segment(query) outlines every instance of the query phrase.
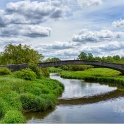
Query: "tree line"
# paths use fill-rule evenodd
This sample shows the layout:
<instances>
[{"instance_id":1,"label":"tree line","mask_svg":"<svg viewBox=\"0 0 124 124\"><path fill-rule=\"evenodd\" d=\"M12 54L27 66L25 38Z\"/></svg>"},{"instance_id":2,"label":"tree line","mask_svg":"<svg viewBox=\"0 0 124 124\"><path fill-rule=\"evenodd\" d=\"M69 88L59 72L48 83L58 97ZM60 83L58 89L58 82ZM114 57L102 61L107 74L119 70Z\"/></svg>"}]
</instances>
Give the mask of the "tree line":
<instances>
[{"instance_id":1,"label":"tree line","mask_svg":"<svg viewBox=\"0 0 124 124\"><path fill-rule=\"evenodd\" d=\"M15 64L16 64L32 63L32 62L34 63L38 63L43 61L44 62L50 62L61 61L60 59L55 57L51 58L47 58L46 60L43 60L44 56L37 51L31 48L29 47L31 46L24 45L20 45L22 44L17 45L7 44L9 45L5 46L4 51L0 53L0 65ZM82 52L78 55L77 60L88 60L101 61L105 62L120 63L124 64L124 56L120 56L118 55L102 57L98 56L93 56L93 54L92 53L88 53L88 54L84 52Z\"/></svg>"},{"instance_id":2,"label":"tree line","mask_svg":"<svg viewBox=\"0 0 124 124\"><path fill-rule=\"evenodd\" d=\"M88 53L88 54L84 52L81 52L78 56L78 58L76 59L81 60L91 60L98 61L109 62L116 63L120 63L124 64L124 56L115 55L113 56L109 56L103 57L105 56L102 57L98 56L94 57L92 53Z\"/></svg>"}]
</instances>

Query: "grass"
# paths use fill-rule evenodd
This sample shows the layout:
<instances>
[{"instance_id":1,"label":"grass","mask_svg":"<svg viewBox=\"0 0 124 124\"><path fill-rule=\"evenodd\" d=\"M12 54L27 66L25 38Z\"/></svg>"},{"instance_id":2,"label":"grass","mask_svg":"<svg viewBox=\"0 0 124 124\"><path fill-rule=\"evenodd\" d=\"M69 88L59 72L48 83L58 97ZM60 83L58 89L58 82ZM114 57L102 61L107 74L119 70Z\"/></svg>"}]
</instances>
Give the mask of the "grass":
<instances>
[{"instance_id":1,"label":"grass","mask_svg":"<svg viewBox=\"0 0 124 124\"><path fill-rule=\"evenodd\" d=\"M40 79L36 79L32 81L21 79L17 78L12 75L9 75L5 76L0 76L0 113L1 123L21 123L25 122L25 119L22 113L24 112L37 111L44 111L48 109L54 108L57 102L57 97L62 94L62 92L64 88L63 84L62 84L56 80L54 80L47 78L43 77Z\"/></svg>"},{"instance_id":2,"label":"grass","mask_svg":"<svg viewBox=\"0 0 124 124\"><path fill-rule=\"evenodd\" d=\"M68 78L73 78L84 79L84 77L93 77L91 76L96 77L105 77L116 76L122 74L120 72L112 69L104 68L92 68L87 70L81 71L63 71L60 73L61 77Z\"/></svg>"},{"instance_id":3,"label":"grass","mask_svg":"<svg viewBox=\"0 0 124 124\"><path fill-rule=\"evenodd\" d=\"M49 70L50 73L57 73L62 71L62 69L54 67L50 67Z\"/></svg>"},{"instance_id":4,"label":"grass","mask_svg":"<svg viewBox=\"0 0 124 124\"><path fill-rule=\"evenodd\" d=\"M64 78L79 79L84 79L85 81L96 82L107 83L111 85L120 86L124 86L124 76L120 76L121 72L111 69L107 68L93 68L83 71L74 71L76 72L68 71L62 71L60 74L60 76Z\"/></svg>"}]
</instances>

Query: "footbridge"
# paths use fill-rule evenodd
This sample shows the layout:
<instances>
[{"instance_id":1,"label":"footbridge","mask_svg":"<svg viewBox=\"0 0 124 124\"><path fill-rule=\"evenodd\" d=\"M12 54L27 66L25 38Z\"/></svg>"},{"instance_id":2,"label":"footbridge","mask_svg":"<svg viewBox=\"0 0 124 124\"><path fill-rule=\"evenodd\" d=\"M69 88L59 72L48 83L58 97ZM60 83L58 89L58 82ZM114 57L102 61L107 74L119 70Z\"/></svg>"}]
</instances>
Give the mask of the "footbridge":
<instances>
[{"instance_id":1,"label":"footbridge","mask_svg":"<svg viewBox=\"0 0 124 124\"><path fill-rule=\"evenodd\" d=\"M124 73L124 64L118 64L105 62L97 61L82 60L66 60L62 61L50 62L44 62L38 63L38 66L42 68L51 67L56 67L64 65L72 64L75 65L79 65L83 64L96 66L110 68L121 71L123 75ZM15 71L23 69L28 67L28 64L17 64L13 65L7 65L6 67L13 71Z\"/></svg>"}]
</instances>

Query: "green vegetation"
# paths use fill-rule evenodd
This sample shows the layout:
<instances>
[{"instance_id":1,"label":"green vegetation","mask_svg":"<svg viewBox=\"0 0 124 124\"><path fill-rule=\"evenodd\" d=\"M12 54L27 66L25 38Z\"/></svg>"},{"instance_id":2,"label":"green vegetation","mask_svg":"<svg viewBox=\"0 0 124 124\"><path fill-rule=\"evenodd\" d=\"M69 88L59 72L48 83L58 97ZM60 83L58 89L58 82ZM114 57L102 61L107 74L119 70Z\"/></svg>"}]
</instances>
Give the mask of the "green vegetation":
<instances>
[{"instance_id":1,"label":"green vegetation","mask_svg":"<svg viewBox=\"0 0 124 124\"><path fill-rule=\"evenodd\" d=\"M4 67L0 68L0 75L8 75L12 72L7 68Z\"/></svg>"},{"instance_id":2,"label":"green vegetation","mask_svg":"<svg viewBox=\"0 0 124 124\"><path fill-rule=\"evenodd\" d=\"M106 62L117 63L124 64L124 56L120 57L119 55L109 56L104 57L103 55L103 57L99 57L99 56L94 57L92 53L88 53L88 54L84 52L81 52L78 56L78 58L76 59L81 60L90 60L101 61Z\"/></svg>"},{"instance_id":3,"label":"green vegetation","mask_svg":"<svg viewBox=\"0 0 124 124\"><path fill-rule=\"evenodd\" d=\"M49 70L51 73L58 73L62 71L62 69L60 68L54 67L50 67Z\"/></svg>"},{"instance_id":4,"label":"green vegetation","mask_svg":"<svg viewBox=\"0 0 124 124\"><path fill-rule=\"evenodd\" d=\"M93 68L93 66L89 65L64 65L59 67L63 70L74 71L81 71L86 70L90 68Z\"/></svg>"},{"instance_id":5,"label":"green vegetation","mask_svg":"<svg viewBox=\"0 0 124 124\"><path fill-rule=\"evenodd\" d=\"M51 73L58 73L64 70L73 71L79 71L86 70L90 68L93 68L93 66L89 65L63 65L59 67L50 67L49 70Z\"/></svg>"},{"instance_id":6,"label":"green vegetation","mask_svg":"<svg viewBox=\"0 0 124 124\"><path fill-rule=\"evenodd\" d=\"M12 64L20 64L33 62L36 63L41 62L42 58L43 60L43 55L38 53L38 51L31 49L29 46L25 45L24 46L20 44L16 46L11 44L8 44L7 47L6 45L4 50L0 55L0 63L1 65Z\"/></svg>"},{"instance_id":7,"label":"green vegetation","mask_svg":"<svg viewBox=\"0 0 124 124\"><path fill-rule=\"evenodd\" d=\"M116 76L122 73L119 73L121 72L112 69L104 68L93 68L83 71L73 71L75 72L69 71L63 71L59 74L61 74L61 77L68 78L73 78L84 79L84 77L93 77L91 76L96 77L103 77Z\"/></svg>"},{"instance_id":8,"label":"green vegetation","mask_svg":"<svg viewBox=\"0 0 124 124\"><path fill-rule=\"evenodd\" d=\"M1 74L0 79L0 113L1 123L21 123L25 122L25 119L22 113L25 112L44 111L48 109L54 108L57 102L57 97L60 96L64 88L63 84L55 80L52 80L48 78L43 76L39 78L37 78L37 76L35 72L28 68L29 69L24 69L20 71L14 72L9 73L9 75L2 75L3 73ZM4 69L5 71L6 73L6 69Z\"/></svg>"},{"instance_id":9,"label":"green vegetation","mask_svg":"<svg viewBox=\"0 0 124 124\"><path fill-rule=\"evenodd\" d=\"M44 61L46 62L53 62L60 61L60 59L55 57L53 58L49 58Z\"/></svg>"},{"instance_id":10,"label":"green vegetation","mask_svg":"<svg viewBox=\"0 0 124 124\"><path fill-rule=\"evenodd\" d=\"M85 81L98 82L104 83L108 83L112 85L120 86L124 86L124 76L120 76L121 72L111 69L105 68L93 68L83 71L62 71L60 74L60 76L64 78L79 79L84 79Z\"/></svg>"}]
</instances>

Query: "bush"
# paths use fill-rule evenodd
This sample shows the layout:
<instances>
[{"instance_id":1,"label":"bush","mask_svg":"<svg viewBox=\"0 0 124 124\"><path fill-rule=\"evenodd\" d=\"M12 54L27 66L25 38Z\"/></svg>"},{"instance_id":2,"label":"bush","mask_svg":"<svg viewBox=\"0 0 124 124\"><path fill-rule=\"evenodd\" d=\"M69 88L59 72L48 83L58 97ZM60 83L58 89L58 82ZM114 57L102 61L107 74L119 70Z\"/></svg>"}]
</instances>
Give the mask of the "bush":
<instances>
[{"instance_id":1,"label":"bush","mask_svg":"<svg viewBox=\"0 0 124 124\"><path fill-rule=\"evenodd\" d=\"M25 119L21 112L20 112L16 110L11 110L7 112L4 117L2 121L2 123L24 123L25 121Z\"/></svg>"},{"instance_id":2,"label":"bush","mask_svg":"<svg viewBox=\"0 0 124 124\"><path fill-rule=\"evenodd\" d=\"M35 80L36 79L36 75L31 69L27 68L28 69L24 69L20 71L17 71L14 73L15 77L27 80Z\"/></svg>"},{"instance_id":3,"label":"bush","mask_svg":"<svg viewBox=\"0 0 124 124\"><path fill-rule=\"evenodd\" d=\"M10 107L6 101L4 99L0 98L0 118L4 116L6 112L12 108L13 107Z\"/></svg>"},{"instance_id":4,"label":"bush","mask_svg":"<svg viewBox=\"0 0 124 124\"><path fill-rule=\"evenodd\" d=\"M49 77L49 72L48 68L41 68L41 70L42 76L47 77Z\"/></svg>"},{"instance_id":5,"label":"bush","mask_svg":"<svg viewBox=\"0 0 124 124\"><path fill-rule=\"evenodd\" d=\"M11 71L7 68L3 67L4 68L0 68L0 75L10 75Z\"/></svg>"},{"instance_id":6,"label":"bush","mask_svg":"<svg viewBox=\"0 0 124 124\"><path fill-rule=\"evenodd\" d=\"M45 100L41 98L30 93L24 93L26 94L21 94L20 97L21 102L24 110L25 111L29 112L30 111L42 111L46 108L45 105Z\"/></svg>"},{"instance_id":7,"label":"bush","mask_svg":"<svg viewBox=\"0 0 124 124\"><path fill-rule=\"evenodd\" d=\"M36 77L39 78L41 77L41 71L37 64L33 63L29 63L28 66L33 72L36 72L34 73L38 76Z\"/></svg>"},{"instance_id":8,"label":"bush","mask_svg":"<svg viewBox=\"0 0 124 124\"><path fill-rule=\"evenodd\" d=\"M8 91L10 92L5 91L7 92L1 93L1 97L8 103L8 105L18 110L22 110L22 106L19 98L19 94L13 91Z\"/></svg>"}]
</instances>

